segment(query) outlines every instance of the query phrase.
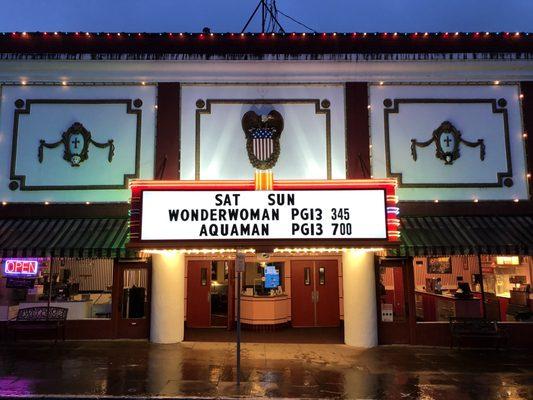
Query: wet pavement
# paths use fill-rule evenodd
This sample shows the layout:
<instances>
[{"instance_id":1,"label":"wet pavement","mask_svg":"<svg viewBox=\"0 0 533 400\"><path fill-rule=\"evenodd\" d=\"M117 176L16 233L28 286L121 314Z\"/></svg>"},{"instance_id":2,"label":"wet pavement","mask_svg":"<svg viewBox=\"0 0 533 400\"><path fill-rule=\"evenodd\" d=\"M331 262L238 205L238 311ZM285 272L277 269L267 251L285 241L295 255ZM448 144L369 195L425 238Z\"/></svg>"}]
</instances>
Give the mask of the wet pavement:
<instances>
[{"instance_id":1,"label":"wet pavement","mask_svg":"<svg viewBox=\"0 0 533 400\"><path fill-rule=\"evenodd\" d=\"M64 396L103 397L108 396L153 397L277 397L375 399L533 399L533 349L529 352L513 350L452 350L445 348L437 348L406 346L383 346L366 350L353 348L340 344L299 344L243 343L242 370L242 385L236 387L235 345L231 343L186 342L178 345L156 345L141 341L97 341L53 343L30 341L0 345L0 396Z\"/></svg>"}]
</instances>

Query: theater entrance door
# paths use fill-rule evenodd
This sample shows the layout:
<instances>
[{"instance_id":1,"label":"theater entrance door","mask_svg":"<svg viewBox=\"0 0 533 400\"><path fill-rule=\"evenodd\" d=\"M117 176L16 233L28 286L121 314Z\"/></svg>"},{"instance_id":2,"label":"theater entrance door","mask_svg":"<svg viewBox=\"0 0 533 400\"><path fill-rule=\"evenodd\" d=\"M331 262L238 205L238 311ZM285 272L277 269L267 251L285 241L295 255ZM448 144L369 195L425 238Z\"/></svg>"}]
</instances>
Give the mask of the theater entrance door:
<instances>
[{"instance_id":1,"label":"theater entrance door","mask_svg":"<svg viewBox=\"0 0 533 400\"><path fill-rule=\"evenodd\" d=\"M149 334L150 314L150 267L148 263L140 262L123 263L115 262L114 268L113 308L113 318L115 334L115 338L124 338L137 339L148 338Z\"/></svg>"},{"instance_id":2,"label":"theater entrance door","mask_svg":"<svg viewBox=\"0 0 533 400\"><path fill-rule=\"evenodd\" d=\"M291 315L293 327L336 327L340 325L339 306L339 292L338 261L334 260L296 260L291 262Z\"/></svg>"},{"instance_id":3,"label":"theater entrance door","mask_svg":"<svg viewBox=\"0 0 533 400\"><path fill-rule=\"evenodd\" d=\"M234 287L235 283L234 262L229 260L190 260L187 264L187 303L186 326L189 328L206 328L211 327L230 328L233 326L234 314Z\"/></svg>"}]
</instances>

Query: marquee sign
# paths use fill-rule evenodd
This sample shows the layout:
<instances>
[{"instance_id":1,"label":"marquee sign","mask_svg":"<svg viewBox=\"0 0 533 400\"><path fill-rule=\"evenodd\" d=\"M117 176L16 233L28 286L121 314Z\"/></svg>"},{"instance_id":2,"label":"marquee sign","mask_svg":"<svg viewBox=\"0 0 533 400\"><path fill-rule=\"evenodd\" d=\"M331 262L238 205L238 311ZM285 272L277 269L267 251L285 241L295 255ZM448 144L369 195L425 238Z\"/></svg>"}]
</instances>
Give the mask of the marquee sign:
<instances>
[{"instance_id":1,"label":"marquee sign","mask_svg":"<svg viewBox=\"0 0 533 400\"><path fill-rule=\"evenodd\" d=\"M157 248L220 247L229 246L280 245L353 246L373 244L384 245L398 240L398 209L396 205L395 180L377 180L307 181L274 181L272 191L255 190L254 181L136 181L131 184L132 196L130 245L134 247Z\"/></svg>"}]
</instances>

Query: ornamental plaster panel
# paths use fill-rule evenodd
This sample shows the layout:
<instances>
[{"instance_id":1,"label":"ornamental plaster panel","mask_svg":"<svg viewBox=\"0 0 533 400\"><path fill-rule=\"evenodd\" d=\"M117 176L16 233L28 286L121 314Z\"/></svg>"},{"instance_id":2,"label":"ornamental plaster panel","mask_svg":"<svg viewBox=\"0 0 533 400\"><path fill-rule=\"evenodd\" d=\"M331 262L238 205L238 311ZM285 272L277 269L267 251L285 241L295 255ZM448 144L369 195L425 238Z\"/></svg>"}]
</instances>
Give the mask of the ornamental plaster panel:
<instances>
[{"instance_id":1,"label":"ornamental plaster panel","mask_svg":"<svg viewBox=\"0 0 533 400\"><path fill-rule=\"evenodd\" d=\"M153 178L155 123L155 88L138 86L118 87L106 87L90 86L84 87L38 86L3 86L0 110L0 150L3 166L0 170L0 200L11 202L94 202L127 201L129 197L128 181L132 178Z\"/></svg>"},{"instance_id":2,"label":"ornamental plaster panel","mask_svg":"<svg viewBox=\"0 0 533 400\"><path fill-rule=\"evenodd\" d=\"M280 138L280 156L273 169L275 179L341 179L346 177L345 165L344 85L268 85L264 84L236 85L191 85L182 85L181 108L181 179L253 179L254 168L248 159L245 134L241 125L242 116L251 109L261 115L267 115L270 111L275 110L281 113L285 125Z\"/></svg>"},{"instance_id":3,"label":"ornamental plaster panel","mask_svg":"<svg viewBox=\"0 0 533 400\"><path fill-rule=\"evenodd\" d=\"M369 90L371 107L370 114L372 150L372 173L374 177L396 177L399 182L399 195L401 200L508 200L528 198L521 110L518 85L372 85Z\"/></svg>"}]
</instances>

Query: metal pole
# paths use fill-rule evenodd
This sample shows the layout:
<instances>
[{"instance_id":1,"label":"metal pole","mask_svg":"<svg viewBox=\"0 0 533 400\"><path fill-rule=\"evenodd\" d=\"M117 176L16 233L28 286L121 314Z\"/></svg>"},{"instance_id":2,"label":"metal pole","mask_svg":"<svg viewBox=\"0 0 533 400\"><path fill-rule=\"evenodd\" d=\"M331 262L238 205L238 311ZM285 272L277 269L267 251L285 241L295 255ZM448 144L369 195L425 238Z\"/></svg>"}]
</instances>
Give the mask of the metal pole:
<instances>
[{"instance_id":1,"label":"metal pole","mask_svg":"<svg viewBox=\"0 0 533 400\"><path fill-rule=\"evenodd\" d=\"M242 30L241 33L245 33L244 32L254 17L257 12L259 8L263 3L263 0L261 0L257 5L252 14L249 18Z\"/></svg>"},{"instance_id":2,"label":"metal pole","mask_svg":"<svg viewBox=\"0 0 533 400\"><path fill-rule=\"evenodd\" d=\"M264 33L265 33L265 25L266 15L265 10L266 6L265 4L265 0L261 0L262 8L262 25L261 32Z\"/></svg>"},{"instance_id":3,"label":"metal pole","mask_svg":"<svg viewBox=\"0 0 533 400\"><path fill-rule=\"evenodd\" d=\"M53 266L53 260L51 257L50 259L49 278L49 282L47 307L47 318L48 320L50 314L50 310L52 291L52 286Z\"/></svg>"},{"instance_id":4,"label":"metal pole","mask_svg":"<svg viewBox=\"0 0 533 400\"><path fill-rule=\"evenodd\" d=\"M241 306L241 276L242 272L237 272L237 386L240 386L241 376L241 368L240 364L241 352L241 320L240 316Z\"/></svg>"},{"instance_id":5,"label":"metal pole","mask_svg":"<svg viewBox=\"0 0 533 400\"><path fill-rule=\"evenodd\" d=\"M53 265L52 258L50 262L49 279L48 302L47 307L50 308L51 299L52 293L52 283L53 269Z\"/></svg>"},{"instance_id":6,"label":"metal pole","mask_svg":"<svg viewBox=\"0 0 533 400\"><path fill-rule=\"evenodd\" d=\"M482 304L483 314L483 318L486 319L486 312L485 293L483 281L482 265L481 260L481 256L479 253L477 256L479 269L480 283L481 294Z\"/></svg>"}]
</instances>

